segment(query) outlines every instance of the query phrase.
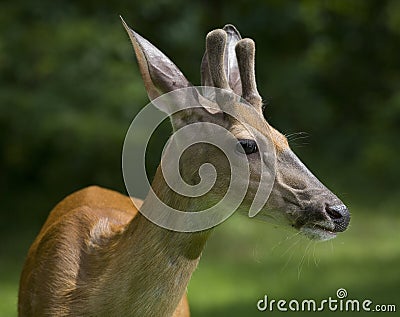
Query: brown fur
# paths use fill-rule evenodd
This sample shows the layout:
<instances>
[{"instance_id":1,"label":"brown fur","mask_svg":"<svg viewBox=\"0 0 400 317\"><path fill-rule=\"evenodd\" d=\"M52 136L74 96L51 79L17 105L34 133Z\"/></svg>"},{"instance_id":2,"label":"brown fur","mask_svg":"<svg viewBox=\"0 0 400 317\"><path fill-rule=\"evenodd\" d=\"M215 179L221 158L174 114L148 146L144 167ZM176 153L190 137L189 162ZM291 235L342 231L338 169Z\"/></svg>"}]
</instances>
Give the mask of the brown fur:
<instances>
[{"instance_id":1,"label":"brown fur","mask_svg":"<svg viewBox=\"0 0 400 317\"><path fill-rule=\"evenodd\" d=\"M91 186L69 195L54 208L29 251L20 280L19 303L19 316L75 316L79 315L92 316L118 316L118 307L110 306L109 311L89 310L90 306L103 306L96 300L101 292L112 292L113 288L122 293L124 286L121 282L111 286L113 281L118 282L118 276L110 276L104 273L108 270L112 271L116 268L116 274L124 274L124 266L117 261L114 266L113 256L118 254L119 250L117 245L130 239L121 240L128 232L128 224L143 235L142 227L131 220L138 218L137 223L148 223L139 215L130 198L116 192L95 186ZM186 297L184 294L174 313L173 317L185 317L190 315ZM140 249L141 241L133 240L123 247L129 255L131 249ZM136 258L132 257L125 267L134 270ZM167 236L173 234L162 228ZM143 244L147 243L147 237L143 236ZM144 230L151 235L155 230ZM159 316L155 313L141 316ZM101 284L105 284L103 290L99 289ZM100 264L92 261L101 259ZM157 259L152 259L154 266ZM170 243L176 243L171 238ZM146 249L151 246L145 245Z\"/></svg>"}]
</instances>

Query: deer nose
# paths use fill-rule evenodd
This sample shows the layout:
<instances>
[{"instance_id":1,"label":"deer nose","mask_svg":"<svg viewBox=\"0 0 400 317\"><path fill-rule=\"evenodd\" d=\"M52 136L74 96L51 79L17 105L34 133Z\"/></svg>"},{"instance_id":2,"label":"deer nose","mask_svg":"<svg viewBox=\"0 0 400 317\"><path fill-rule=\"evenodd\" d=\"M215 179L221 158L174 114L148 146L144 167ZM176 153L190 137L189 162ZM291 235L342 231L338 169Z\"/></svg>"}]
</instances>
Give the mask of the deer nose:
<instances>
[{"instance_id":1,"label":"deer nose","mask_svg":"<svg viewBox=\"0 0 400 317\"><path fill-rule=\"evenodd\" d=\"M334 230L336 232L342 232L346 230L350 221L350 214L346 206L342 204L340 205L335 205L333 206L327 205L325 209L328 215L334 224L335 225Z\"/></svg>"}]
</instances>

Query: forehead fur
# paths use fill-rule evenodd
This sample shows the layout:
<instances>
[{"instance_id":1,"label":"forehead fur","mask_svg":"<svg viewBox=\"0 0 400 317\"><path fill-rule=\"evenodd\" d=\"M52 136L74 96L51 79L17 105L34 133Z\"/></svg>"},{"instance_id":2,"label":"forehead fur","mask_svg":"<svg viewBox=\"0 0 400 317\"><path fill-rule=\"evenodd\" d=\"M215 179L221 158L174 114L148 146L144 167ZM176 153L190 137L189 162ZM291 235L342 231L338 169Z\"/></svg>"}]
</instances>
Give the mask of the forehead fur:
<instances>
[{"instance_id":1,"label":"forehead fur","mask_svg":"<svg viewBox=\"0 0 400 317\"><path fill-rule=\"evenodd\" d=\"M231 118L230 132L235 135L236 138L241 139L254 139L254 135L244 125L248 125L258 130L262 134L271 140L275 146L276 150L279 152L289 148L288 142L285 136L276 129L269 125L265 119L262 114L254 111L249 112L245 110L246 105L239 105L242 107L235 109L238 111L243 110L241 116L243 124L237 120Z\"/></svg>"}]
</instances>

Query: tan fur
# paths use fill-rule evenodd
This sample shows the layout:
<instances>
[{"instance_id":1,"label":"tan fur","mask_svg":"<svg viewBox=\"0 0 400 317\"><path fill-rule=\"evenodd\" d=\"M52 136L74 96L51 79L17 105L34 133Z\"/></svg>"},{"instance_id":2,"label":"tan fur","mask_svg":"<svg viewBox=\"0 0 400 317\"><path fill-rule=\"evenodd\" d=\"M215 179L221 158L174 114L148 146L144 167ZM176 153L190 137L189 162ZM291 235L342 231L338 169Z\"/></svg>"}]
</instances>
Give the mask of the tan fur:
<instances>
[{"instance_id":1,"label":"tan fur","mask_svg":"<svg viewBox=\"0 0 400 317\"><path fill-rule=\"evenodd\" d=\"M131 254L136 255L141 252L146 253L148 248L152 247L145 234L153 235L159 228L155 226L148 226L148 222L141 217L129 198L116 192L95 186L91 186L69 195L54 208L29 251L20 280L19 305L19 316L120 316L120 307L116 307L113 301L106 311L102 306L106 300L102 297L103 303L96 301L104 285L104 292L112 294L113 290L122 294L125 292L130 302L135 302L135 298L129 299L129 296L138 296L124 289L123 283L119 283L118 275L130 274L134 267L136 259L132 257L125 266L118 261L114 261L113 256L122 251L127 253L123 257ZM186 296L181 294L181 300L174 313L173 317L185 317L190 315ZM129 230L136 230L137 234L127 239L125 237ZM165 247L169 245L176 248L175 242L171 236ZM152 264L157 269L157 258L151 258ZM148 312L145 316L159 316ZM180 287L184 291L187 283ZM92 263L96 260L103 260L99 263ZM179 249L174 253L179 257ZM143 284L150 284L145 279ZM130 280L128 276L123 282ZM166 232L167 236L174 233ZM131 220L138 219L137 223ZM119 244L123 250L118 249ZM137 278L134 274L131 278ZM166 316L163 312L160 316ZM128 229L129 224L133 227Z\"/></svg>"},{"instance_id":2,"label":"tan fur","mask_svg":"<svg viewBox=\"0 0 400 317\"><path fill-rule=\"evenodd\" d=\"M275 146L277 153L279 153L285 150L290 150L290 148L287 140L285 136L277 130L274 127L273 129L270 125L270 131L271 135L270 135L273 142Z\"/></svg>"}]
</instances>

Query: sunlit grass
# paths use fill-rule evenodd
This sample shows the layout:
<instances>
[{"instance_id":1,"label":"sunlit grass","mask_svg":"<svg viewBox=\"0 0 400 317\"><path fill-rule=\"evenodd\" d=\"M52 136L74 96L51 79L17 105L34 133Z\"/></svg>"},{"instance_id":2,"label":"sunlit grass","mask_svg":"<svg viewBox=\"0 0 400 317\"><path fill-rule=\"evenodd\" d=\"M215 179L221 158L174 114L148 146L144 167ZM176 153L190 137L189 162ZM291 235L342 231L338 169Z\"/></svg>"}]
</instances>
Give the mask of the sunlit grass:
<instances>
[{"instance_id":1,"label":"sunlit grass","mask_svg":"<svg viewBox=\"0 0 400 317\"><path fill-rule=\"evenodd\" d=\"M399 273L400 261L400 216L386 210L377 210L373 213L368 210L353 209L352 225L349 230L332 241L322 242L312 242L286 231L268 224L256 223L242 217L233 217L216 230L208 245L198 269L195 273L189 286L189 295L193 316L259 316L264 314L256 310L256 302L265 295L275 299L310 299L321 300L329 297L336 298L336 289L345 288L348 293L348 298L362 300L367 298L376 303L394 303L400 309L400 277ZM296 312L296 316L308 316L311 314ZM267 314L284 314L276 310ZM323 316L330 315L326 310Z\"/></svg>"},{"instance_id":2,"label":"sunlit grass","mask_svg":"<svg viewBox=\"0 0 400 317\"><path fill-rule=\"evenodd\" d=\"M400 214L385 207L373 211L360 208L352 208L352 216L351 227L332 241L322 242L312 242L284 228L277 228L270 224L257 222L242 216L234 216L215 230L207 245L198 269L194 274L189 286L189 298L193 317L277 315L282 316L289 314L275 311L261 313L256 310L256 301L266 295L275 299L310 299L321 300L330 296L335 297L337 288L345 288L352 299L370 299L375 303L383 303L396 304L400 310ZM19 253L25 248L10 246L4 250L17 250L18 254L0 254L0 317L15 317L19 275L24 255ZM297 312L295 316L310 316L310 313ZM324 316L342 314L338 312L332 313L325 311Z\"/></svg>"},{"instance_id":3,"label":"sunlit grass","mask_svg":"<svg viewBox=\"0 0 400 317\"><path fill-rule=\"evenodd\" d=\"M2 258L0 265L0 317L10 317L17 316L17 295L18 289L19 269L19 265L11 265L10 263L6 263Z\"/></svg>"}]
</instances>

